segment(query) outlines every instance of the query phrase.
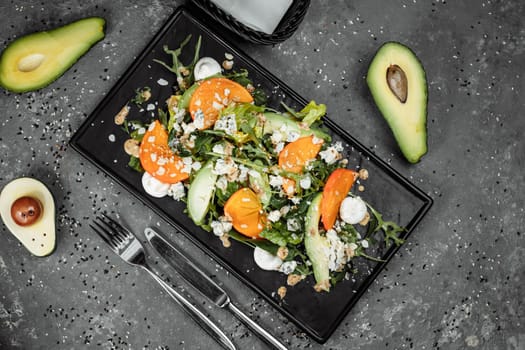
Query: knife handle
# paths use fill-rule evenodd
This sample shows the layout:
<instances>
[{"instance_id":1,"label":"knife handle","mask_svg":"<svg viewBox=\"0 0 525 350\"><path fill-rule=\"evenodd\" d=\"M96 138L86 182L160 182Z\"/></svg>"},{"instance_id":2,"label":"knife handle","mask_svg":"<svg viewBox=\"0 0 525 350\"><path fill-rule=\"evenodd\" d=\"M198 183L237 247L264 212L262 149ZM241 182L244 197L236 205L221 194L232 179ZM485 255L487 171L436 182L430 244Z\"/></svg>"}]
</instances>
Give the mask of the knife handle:
<instances>
[{"instance_id":1,"label":"knife handle","mask_svg":"<svg viewBox=\"0 0 525 350\"><path fill-rule=\"evenodd\" d=\"M184 297L162 279L153 272L147 268L144 268L180 306L189 314L189 316L211 336L226 349L231 350L236 350L235 346L231 341L213 321L192 304Z\"/></svg>"},{"instance_id":2,"label":"knife handle","mask_svg":"<svg viewBox=\"0 0 525 350\"><path fill-rule=\"evenodd\" d=\"M287 350L287 347L284 345L277 339L267 331L255 322L234 305L231 301L227 304L230 311L246 325L253 331L258 334L261 338L271 345L277 349L282 350Z\"/></svg>"}]
</instances>

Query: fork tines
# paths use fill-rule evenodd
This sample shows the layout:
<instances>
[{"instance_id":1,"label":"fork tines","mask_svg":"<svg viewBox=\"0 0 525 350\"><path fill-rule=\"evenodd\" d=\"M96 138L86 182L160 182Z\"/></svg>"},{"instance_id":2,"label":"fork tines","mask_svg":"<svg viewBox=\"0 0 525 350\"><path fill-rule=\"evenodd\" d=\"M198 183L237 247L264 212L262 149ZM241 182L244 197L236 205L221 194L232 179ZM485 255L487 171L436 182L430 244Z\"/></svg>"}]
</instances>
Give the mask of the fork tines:
<instances>
[{"instance_id":1,"label":"fork tines","mask_svg":"<svg viewBox=\"0 0 525 350\"><path fill-rule=\"evenodd\" d=\"M93 225L89 225L107 244L114 249L119 249L124 244L132 237L132 233L113 219L106 215L107 214L102 213L102 216L97 216L93 221Z\"/></svg>"}]
</instances>

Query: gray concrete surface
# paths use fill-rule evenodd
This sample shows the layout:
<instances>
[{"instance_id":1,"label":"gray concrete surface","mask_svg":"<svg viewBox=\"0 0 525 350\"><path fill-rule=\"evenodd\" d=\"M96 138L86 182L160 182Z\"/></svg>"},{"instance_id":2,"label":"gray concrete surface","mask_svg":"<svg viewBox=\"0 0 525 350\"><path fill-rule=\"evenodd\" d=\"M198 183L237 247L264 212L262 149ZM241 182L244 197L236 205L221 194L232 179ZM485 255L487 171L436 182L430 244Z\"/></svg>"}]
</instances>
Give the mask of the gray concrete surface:
<instances>
[{"instance_id":1,"label":"gray concrete surface","mask_svg":"<svg viewBox=\"0 0 525 350\"><path fill-rule=\"evenodd\" d=\"M325 345L316 344L254 293L181 236L180 242L233 296L238 303L292 348L335 349L525 349L525 257L524 228L525 120L523 116L525 85L522 74L525 68L525 4L521 1L326 1L314 0L303 24L290 40L269 48L239 42L246 52L308 99L326 103L331 117L351 132L359 140L435 199L433 209ZM0 186L19 176L34 176L48 185L56 198L58 245L51 257L33 258L1 225L0 264L0 348L5 349L209 349L217 346L140 271L123 264L86 226L97 210L118 209L137 230L154 224L169 232L168 225L68 146L69 139L177 6L179 1L43 1L1 1L0 6L2 25L0 48L25 33L46 29L92 14L107 18L107 36L55 83L37 92L21 94L0 91ZM406 164L369 95L364 79L369 61L381 43L391 40L403 42L416 52L426 68L429 91L428 120L429 152L418 165ZM263 349L267 347L230 314L195 296L194 300L209 311L241 349Z\"/></svg>"}]
</instances>

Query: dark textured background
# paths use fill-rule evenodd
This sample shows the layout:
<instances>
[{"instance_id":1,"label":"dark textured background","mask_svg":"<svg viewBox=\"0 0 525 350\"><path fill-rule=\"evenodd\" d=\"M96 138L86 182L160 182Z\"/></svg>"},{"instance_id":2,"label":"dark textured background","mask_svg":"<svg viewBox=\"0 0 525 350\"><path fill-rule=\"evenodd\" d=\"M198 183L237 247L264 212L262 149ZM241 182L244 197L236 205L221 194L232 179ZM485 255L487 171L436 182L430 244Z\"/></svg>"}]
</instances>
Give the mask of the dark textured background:
<instances>
[{"instance_id":1,"label":"dark textured background","mask_svg":"<svg viewBox=\"0 0 525 350\"><path fill-rule=\"evenodd\" d=\"M522 289L525 278L524 209L525 142L521 139L525 128L522 75L525 58L525 5L519 1L339 1L313 1L304 23L290 40L271 48L239 43L246 52L303 96L327 104L331 118L434 198L434 206L408 241L323 347L335 349L525 349L525 294ZM2 23L0 49L15 38L30 32L52 28L78 18L96 14L107 18L107 36L53 85L33 93L17 94L0 91L0 186L19 176L35 176L52 190L57 204L57 250L47 258L32 257L2 225L0 251L0 349L37 349L126 348L209 349L216 345L141 272L124 264L86 227L95 212L111 208L124 213L128 223L139 230L151 224L170 231L164 222L68 147L68 140L173 11L182 2L144 1L1 1L0 8ZM371 100L364 78L370 60L381 43L391 40L403 42L415 51L425 66L429 90L428 122L429 152L418 165L408 165L399 153L387 127ZM239 305L293 348L320 348L252 292L181 236L180 243L230 292ZM240 349L262 349L266 346L226 311L218 310L199 297L195 297L234 339Z\"/></svg>"}]
</instances>

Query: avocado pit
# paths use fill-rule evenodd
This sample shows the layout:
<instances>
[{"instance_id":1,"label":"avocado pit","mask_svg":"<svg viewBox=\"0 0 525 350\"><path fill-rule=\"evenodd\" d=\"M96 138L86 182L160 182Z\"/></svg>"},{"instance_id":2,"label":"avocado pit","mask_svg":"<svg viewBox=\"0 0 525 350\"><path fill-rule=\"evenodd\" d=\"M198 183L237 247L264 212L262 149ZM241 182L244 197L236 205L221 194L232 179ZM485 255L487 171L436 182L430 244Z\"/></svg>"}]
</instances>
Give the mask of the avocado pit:
<instances>
[{"instance_id":1,"label":"avocado pit","mask_svg":"<svg viewBox=\"0 0 525 350\"><path fill-rule=\"evenodd\" d=\"M407 80L406 75L402 69L397 65L393 65L391 64L388 68L386 74L387 83L389 87L392 92L398 99L401 103L405 103L407 99L408 91L408 84Z\"/></svg>"},{"instance_id":2,"label":"avocado pit","mask_svg":"<svg viewBox=\"0 0 525 350\"><path fill-rule=\"evenodd\" d=\"M40 53L33 53L35 54L30 54L20 59L18 63L18 70L22 72L31 72L39 68L43 62L46 56Z\"/></svg>"}]
</instances>

